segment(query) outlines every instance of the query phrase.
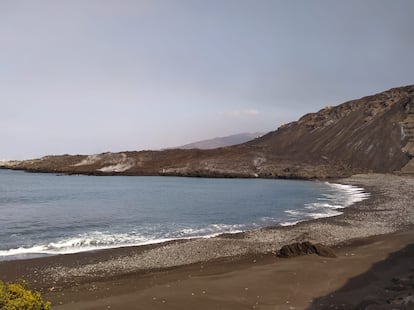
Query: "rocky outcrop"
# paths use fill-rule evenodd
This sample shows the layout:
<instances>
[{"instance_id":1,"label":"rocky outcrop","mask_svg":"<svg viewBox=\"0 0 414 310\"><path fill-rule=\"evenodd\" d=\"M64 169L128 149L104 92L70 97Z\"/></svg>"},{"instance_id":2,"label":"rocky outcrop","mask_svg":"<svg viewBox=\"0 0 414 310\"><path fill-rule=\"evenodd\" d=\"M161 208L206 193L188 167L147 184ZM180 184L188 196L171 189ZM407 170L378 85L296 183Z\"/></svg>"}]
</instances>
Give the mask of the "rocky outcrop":
<instances>
[{"instance_id":1,"label":"rocky outcrop","mask_svg":"<svg viewBox=\"0 0 414 310\"><path fill-rule=\"evenodd\" d=\"M74 174L111 175L165 175L215 177L245 177L318 179L345 177L357 173L377 172L382 173L390 173L398 171L404 173L414 173L414 107L414 85L392 89L378 94L347 102L335 107L327 107L316 113L310 113L263 136L240 145L206 150L194 149L173 149L161 151L151 151L108 153L88 156L78 155L47 156L39 159L17 162L0 162L0 167L39 172L54 172Z\"/></svg>"},{"instance_id":2,"label":"rocky outcrop","mask_svg":"<svg viewBox=\"0 0 414 310\"><path fill-rule=\"evenodd\" d=\"M414 98L410 98L412 99L407 103L406 108L407 115L405 119L400 123L401 127L401 135L403 140L406 141L405 146L401 149L410 157L410 161L400 170L404 173L414 174Z\"/></svg>"},{"instance_id":3,"label":"rocky outcrop","mask_svg":"<svg viewBox=\"0 0 414 310\"><path fill-rule=\"evenodd\" d=\"M286 258L290 258L298 256L314 254L325 257L329 257L334 258L336 256L332 249L328 247L321 244L313 244L310 242L303 242L301 243L295 243L283 246L278 252L277 255L279 257Z\"/></svg>"}]
</instances>

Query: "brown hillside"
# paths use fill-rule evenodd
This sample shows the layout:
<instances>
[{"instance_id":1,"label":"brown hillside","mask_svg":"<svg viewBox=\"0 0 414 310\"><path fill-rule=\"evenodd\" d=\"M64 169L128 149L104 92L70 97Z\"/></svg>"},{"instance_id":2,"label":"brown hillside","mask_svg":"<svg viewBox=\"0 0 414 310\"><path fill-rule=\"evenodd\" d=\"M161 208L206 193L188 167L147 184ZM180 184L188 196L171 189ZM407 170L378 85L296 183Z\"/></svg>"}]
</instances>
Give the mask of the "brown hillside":
<instances>
[{"instance_id":1,"label":"brown hillside","mask_svg":"<svg viewBox=\"0 0 414 310\"><path fill-rule=\"evenodd\" d=\"M296 161L318 163L330 161L364 171L389 172L400 170L410 160L410 155L402 150L409 140L408 128L413 128L414 120L404 123L409 116L410 108L414 113L414 85L390 90L373 96L347 102L336 107L328 107L316 113L308 114L304 116L296 122L290 123L267 135L250 143L251 146L263 147L269 153L279 156L289 158ZM414 138L414 133L411 131L411 139Z\"/></svg>"},{"instance_id":2,"label":"brown hillside","mask_svg":"<svg viewBox=\"0 0 414 310\"><path fill-rule=\"evenodd\" d=\"M240 145L209 150L201 150L197 149L108 153L88 156L76 155L49 156L39 159L17 162L4 162L2 167L32 171L108 175L120 174L125 175L169 175L219 177L270 177L293 178L319 178L340 177L359 172L393 172L414 173L414 128L414 85L389 90L382 93L347 102L335 107L327 107L316 113L307 114L297 121L284 125L262 137Z\"/></svg>"}]
</instances>

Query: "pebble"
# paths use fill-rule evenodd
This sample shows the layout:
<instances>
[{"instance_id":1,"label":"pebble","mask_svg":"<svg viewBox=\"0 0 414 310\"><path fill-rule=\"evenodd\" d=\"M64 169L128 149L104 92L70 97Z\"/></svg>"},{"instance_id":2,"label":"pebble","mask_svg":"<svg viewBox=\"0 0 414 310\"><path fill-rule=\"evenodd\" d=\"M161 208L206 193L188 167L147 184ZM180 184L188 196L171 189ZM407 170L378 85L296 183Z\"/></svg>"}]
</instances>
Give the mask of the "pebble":
<instances>
[{"instance_id":1,"label":"pebble","mask_svg":"<svg viewBox=\"0 0 414 310\"><path fill-rule=\"evenodd\" d=\"M305 234L310 241L331 246L353 239L375 235L390 233L414 224L414 209L411 204L414 199L414 178L400 176L367 174L339 180L338 182L345 184L351 184L373 189L382 195L374 195L369 199L356 204L351 213L343 209L344 214L335 217L335 222L328 219L321 221L309 221L296 226L252 231L246 234L244 238L236 239L220 237L195 239L177 243L161 244L145 251L135 251L132 247L129 255L121 256L114 256L98 263L69 266L54 266L46 268L43 274L51 281L73 282L83 277L105 278L109 276L146 270L162 266L170 267L204 262L219 257L239 256L249 253L257 254L276 251L283 245L293 242ZM347 253L351 256L355 253ZM202 264L199 268L205 268Z\"/></svg>"}]
</instances>

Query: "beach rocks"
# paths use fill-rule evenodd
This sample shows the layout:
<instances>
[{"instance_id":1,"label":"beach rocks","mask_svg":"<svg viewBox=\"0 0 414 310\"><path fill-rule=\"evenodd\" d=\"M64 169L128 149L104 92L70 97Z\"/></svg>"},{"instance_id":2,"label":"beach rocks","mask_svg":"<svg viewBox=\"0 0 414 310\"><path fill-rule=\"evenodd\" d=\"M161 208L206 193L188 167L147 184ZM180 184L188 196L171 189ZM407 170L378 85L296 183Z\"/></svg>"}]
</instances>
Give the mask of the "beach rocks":
<instances>
[{"instance_id":1,"label":"beach rocks","mask_svg":"<svg viewBox=\"0 0 414 310\"><path fill-rule=\"evenodd\" d=\"M287 258L299 256L303 255L316 254L320 256L327 257L336 257L332 249L328 247L321 244L313 244L310 242L304 242L300 243L295 243L283 246L278 252L277 255L278 257Z\"/></svg>"}]
</instances>

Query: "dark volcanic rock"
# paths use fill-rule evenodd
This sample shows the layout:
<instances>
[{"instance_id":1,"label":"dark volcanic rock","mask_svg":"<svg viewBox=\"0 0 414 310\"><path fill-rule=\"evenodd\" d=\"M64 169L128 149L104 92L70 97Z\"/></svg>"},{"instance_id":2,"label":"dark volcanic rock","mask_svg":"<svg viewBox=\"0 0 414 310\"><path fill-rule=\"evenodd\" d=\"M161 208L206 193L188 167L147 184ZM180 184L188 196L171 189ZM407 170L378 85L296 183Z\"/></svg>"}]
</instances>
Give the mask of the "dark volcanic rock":
<instances>
[{"instance_id":1,"label":"dark volcanic rock","mask_svg":"<svg viewBox=\"0 0 414 310\"><path fill-rule=\"evenodd\" d=\"M336 257L332 249L328 247L321 244L313 244L310 242L305 242L301 243L295 243L283 246L279 251L277 255L283 258L287 258L299 256L303 255L316 254L320 256L327 257Z\"/></svg>"}]
</instances>

